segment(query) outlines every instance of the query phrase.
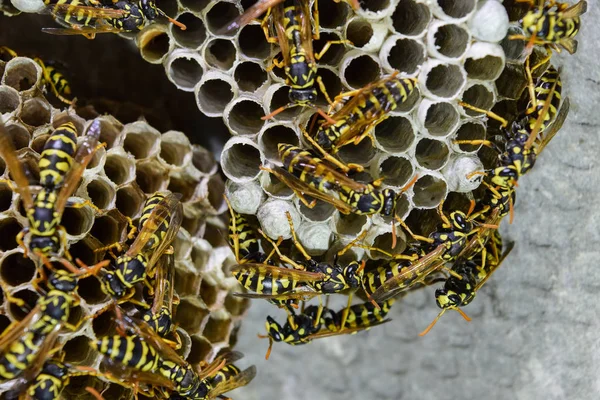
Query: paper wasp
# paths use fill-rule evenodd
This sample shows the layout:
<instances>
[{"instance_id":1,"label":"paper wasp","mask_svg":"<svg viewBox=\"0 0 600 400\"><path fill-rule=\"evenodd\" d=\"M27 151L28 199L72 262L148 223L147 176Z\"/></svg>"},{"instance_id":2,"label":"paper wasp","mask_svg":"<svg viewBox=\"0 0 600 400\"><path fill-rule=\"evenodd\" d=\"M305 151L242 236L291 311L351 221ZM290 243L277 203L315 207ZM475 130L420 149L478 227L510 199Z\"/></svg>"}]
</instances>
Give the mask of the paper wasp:
<instances>
[{"instance_id":1,"label":"paper wasp","mask_svg":"<svg viewBox=\"0 0 600 400\"><path fill-rule=\"evenodd\" d=\"M146 277L155 277L155 266L158 261L165 253L170 252L169 248L177 233L183 219L183 209L180 201L181 195L170 193L155 193L146 202L139 223L139 232L134 241L124 254L116 258L114 271L103 273L101 288L108 294L122 301L126 300L130 301L134 291L134 285L139 282L148 283ZM122 249L121 243L115 243L98 249L94 251L112 250L114 248Z\"/></svg>"},{"instance_id":2,"label":"paper wasp","mask_svg":"<svg viewBox=\"0 0 600 400\"><path fill-rule=\"evenodd\" d=\"M279 44L283 58L283 62L273 61L273 65L284 69L287 83L290 87L289 94L289 103L273 111L262 119L267 120L287 109L298 106L315 108L323 117L328 118L326 114L315 105L318 93L315 84L317 83L325 97L329 100L324 84L317 74L317 66L316 61L322 57L331 45L347 43L349 41L329 41L323 48L320 53L315 54L313 50L313 38L317 40L320 38L319 29L318 0L314 4L315 31L314 35L310 18L309 1L303 0L261 0L224 28L223 33L227 33L245 25L267 11L267 16L263 19L262 24L268 43ZM271 12L276 37L270 37L268 23ZM352 0L353 5L357 5L357 0Z\"/></svg>"},{"instance_id":3,"label":"paper wasp","mask_svg":"<svg viewBox=\"0 0 600 400\"><path fill-rule=\"evenodd\" d=\"M332 264L324 262L317 262L310 257L300 243L297 241L291 217L288 212L287 215L294 244L305 257L305 261L296 262L281 253L277 244L268 237L264 236L273 246L281 261L290 264L293 268L279 267L265 264L249 263L238 264L232 268L232 273L244 288L257 293L235 293L236 296L252 298L259 298L280 300L305 300L323 294L339 293L346 290L357 289L361 284L362 273L364 265L354 260L344 267L335 262Z\"/></svg>"},{"instance_id":4,"label":"paper wasp","mask_svg":"<svg viewBox=\"0 0 600 400\"><path fill-rule=\"evenodd\" d=\"M228 33L239 29L245 26L252 21L258 18L262 15L269 9L274 7L283 2L285 0L259 0L241 15L233 20L225 27L221 31L224 33ZM356 11L360 8L358 0L343 0L347 3ZM318 7L315 12L318 16ZM333 0L338 2L341 0ZM318 18L314 19L318 22Z\"/></svg>"},{"instance_id":5,"label":"paper wasp","mask_svg":"<svg viewBox=\"0 0 600 400\"><path fill-rule=\"evenodd\" d=\"M77 330L82 321L76 325L72 325L68 322L71 308L78 304L78 297L75 293L79 279L92 275L108 264L108 262L103 261L90 268L78 269L65 260L59 260L68 270L57 270L52 272L46 281L47 292L39 298L35 306L21 322L11 324L0 337L0 381L13 379L19 376L34 366L45 361L45 356L53 348L59 332L63 326L73 331ZM24 305L22 300L13 298L4 290L9 302L12 302L20 306ZM42 273L39 279L34 282L34 286L38 287L40 282L44 280L46 275Z\"/></svg>"},{"instance_id":6,"label":"paper wasp","mask_svg":"<svg viewBox=\"0 0 600 400\"><path fill-rule=\"evenodd\" d=\"M135 382L137 387L140 383L150 386L148 393L153 395L155 390L172 392L175 398L182 398L190 400L198 400L213 399L228 391L244 385L251 381L255 374L255 369L251 367L227 380L218 383L213 387L211 383L212 378L226 365L241 358L241 353L228 353L215 359L212 363L201 369L193 367L178 356L148 325L141 321L135 321L125 315L118 315L117 320L119 324L120 335L109 336L92 341L92 347L99 351L111 364L111 373L117 378ZM113 374L112 369L118 372Z\"/></svg>"},{"instance_id":7,"label":"paper wasp","mask_svg":"<svg viewBox=\"0 0 600 400\"><path fill-rule=\"evenodd\" d=\"M175 273L174 258L173 254L166 254L159 260L154 279L154 291L152 305L143 315L142 318L159 336L163 337L166 342L170 344L176 349L181 348L181 340L175 329L173 322L173 311L174 305L179 304L179 299L174 292L174 279ZM171 334L174 338L174 341L167 339Z\"/></svg>"},{"instance_id":8,"label":"paper wasp","mask_svg":"<svg viewBox=\"0 0 600 400\"><path fill-rule=\"evenodd\" d=\"M517 39L524 40L528 42L527 46L530 50L534 45L544 45L548 50L553 49L560 52L560 46L572 54L576 52L577 48L577 42L574 38L580 30L580 16L587 11L587 2L582 0L571 6L566 3L560 3L555 0L518 0L518 2L524 2L529 4L531 8L520 21L522 28L526 34L522 35L515 35L508 37L511 39ZM549 56L538 65L545 63L551 57Z\"/></svg>"},{"instance_id":9,"label":"paper wasp","mask_svg":"<svg viewBox=\"0 0 600 400\"><path fill-rule=\"evenodd\" d=\"M30 252L46 261L50 255L58 255L64 251L66 256L71 257L65 249L66 241L65 229L60 225L62 216L69 199L79 184L82 175L97 149L103 145L98 145L100 133L100 121L95 119L90 126L80 145L76 147L76 129L72 123L65 123L55 130L46 143L39 162L42 189L33 197L31 193L27 176L17 156L12 142L3 124L0 121L0 154L8 166L14 183L8 182L12 189L18 192L24 205L29 226L23 229L17 237L17 241L25 250L24 257ZM89 205L96 208L88 201L81 203L68 205L75 207ZM29 243L26 247L23 239L29 232Z\"/></svg>"},{"instance_id":10,"label":"paper wasp","mask_svg":"<svg viewBox=\"0 0 600 400\"><path fill-rule=\"evenodd\" d=\"M187 29L185 25L169 17L161 10L157 8L154 0L141 0L137 1L121 0L113 2L110 6L106 6L99 0L90 1L90 6L80 0L62 0L52 5L51 0L45 0L46 10L51 13L55 20L66 28L42 28L43 32L56 35L82 35L89 39L94 39L97 33L111 33L134 32L139 31L147 25L148 21L152 21L160 16L166 18L173 24L183 30Z\"/></svg>"},{"instance_id":11,"label":"paper wasp","mask_svg":"<svg viewBox=\"0 0 600 400\"><path fill-rule=\"evenodd\" d=\"M300 345L308 343L307 338L311 335L317 333L321 329L323 322L323 313L327 311L323 306L310 305L300 313L291 315L283 326L276 322L272 317L268 316L265 325L267 331L267 335L259 335L260 338L269 338L269 346L265 358L269 359L274 342L284 342L291 345Z\"/></svg>"},{"instance_id":12,"label":"paper wasp","mask_svg":"<svg viewBox=\"0 0 600 400\"><path fill-rule=\"evenodd\" d=\"M445 282L443 288L440 288L435 291L436 303L442 310L434 320L419 336L424 336L429 332L445 312L449 310L457 310L467 321L471 321L460 308L466 306L475 298L476 294L498 268L511 251L514 245L511 241L501 255L502 249L502 240L498 231L494 231L494 235L489 239L485 246L481 247L474 255L457 259L452 269L463 278L459 280L455 276L450 276Z\"/></svg>"},{"instance_id":13,"label":"paper wasp","mask_svg":"<svg viewBox=\"0 0 600 400\"><path fill-rule=\"evenodd\" d=\"M407 99L416 87L417 79L409 78L397 78L398 73L396 70L392 75L370 84L363 88L338 95L331 109L344 98L351 97L340 109L330 116L332 123L326 121L320 125L311 142L314 147L324 154L337 152L341 146L351 143L358 144L365 138L371 135L372 130L381 122L389 117L389 112L394 110Z\"/></svg>"},{"instance_id":14,"label":"paper wasp","mask_svg":"<svg viewBox=\"0 0 600 400\"><path fill-rule=\"evenodd\" d=\"M488 203L492 208L497 207L501 210L501 218L510 212L510 220L513 220L514 189L519 178L530 170L534 165L537 158L563 125L570 108L570 103L567 97L560 106L562 86L559 73L554 67L550 67L540 77L531 91L531 98L527 107L508 129L508 121L494 113L483 110L478 110L501 122L501 128L505 141L504 151L500 150L497 144L488 140L472 141L455 141L459 143L484 144L498 149L499 155L498 163L489 174L489 183L485 181L481 182L489 189L488 194L482 201ZM474 108L467 104L466 108Z\"/></svg>"},{"instance_id":15,"label":"paper wasp","mask_svg":"<svg viewBox=\"0 0 600 400\"><path fill-rule=\"evenodd\" d=\"M454 211L449 218L445 216L442 210L443 202L439 208L439 213L443 223L439 230L431 234L429 238L414 235L406 225L404 226L412 237L428 244L429 252L415 261L409 261L408 265L400 264L397 273L381 284L371 295L371 300L377 303L381 303L411 288L416 284L426 285L428 276L441 270L447 262L451 262L458 257L464 257L474 251L477 244L485 243L491 233L497 228L500 221L499 210L486 208L473 214L472 209L466 214L461 211ZM486 213L490 213L484 222L476 222L477 218L483 217ZM450 270L448 272L461 280L459 275Z\"/></svg>"},{"instance_id":16,"label":"paper wasp","mask_svg":"<svg viewBox=\"0 0 600 400\"><path fill-rule=\"evenodd\" d=\"M394 213L397 197L402 194L389 189L379 189L382 179L377 180L370 183L360 183L337 171L327 162L316 157L310 152L291 145L279 144L280 157L284 168L269 169L264 166L260 168L270 172L292 189L303 203L311 209L314 205L314 201L310 202L305 198L304 194L331 204L344 214L353 213L367 215L380 214L384 216L388 216ZM408 185L401 189L403 193L416 180L416 176Z\"/></svg>"}]
</instances>

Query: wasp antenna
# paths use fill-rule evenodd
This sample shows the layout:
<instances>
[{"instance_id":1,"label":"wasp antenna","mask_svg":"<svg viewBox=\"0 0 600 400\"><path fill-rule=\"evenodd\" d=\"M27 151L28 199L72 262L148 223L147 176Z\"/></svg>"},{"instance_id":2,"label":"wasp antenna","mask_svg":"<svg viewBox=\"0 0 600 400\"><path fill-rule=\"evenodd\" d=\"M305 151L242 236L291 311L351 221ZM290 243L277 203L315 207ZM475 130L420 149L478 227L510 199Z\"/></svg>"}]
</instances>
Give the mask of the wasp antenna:
<instances>
[{"instance_id":1,"label":"wasp antenna","mask_svg":"<svg viewBox=\"0 0 600 400\"><path fill-rule=\"evenodd\" d=\"M169 21L170 22L178 27L182 30L186 30L187 28L188 27L184 24L168 16L162 12Z\"/></svg>"},{"instance_id":2,"label":"wasp antenna","mask_svg":"<svg viewBox=\"0 0 600 400\"><path fill-rule=\"evenodd\" d=\"M284 111L295 106L295 104L291 103L285 105L280 107L269 114L265 116L261 117L261 120L267 120L271 119L275 116Z\"/></svg>"},{"instance_id":3,"label":"wasp antenna","mask_svg":"<svg viewBox=\"0 0 600 400\"><path fill-rule=\"evenodd\" d=\"M319 108L313 105L312 105L316 110L318 114L322 116L328 123L333 125L334 124L337 122L329 116L329 115Z\"/></svg>"},{"instance_id":4,"label":"wasp antenna","mask_svg":"<svg viewBox=\"0 0 600 400\"><path fill-rule=\"evenodd\" d=\"M425 330L418 334L421 336L421 337L426 335L435 325L441 317L446 311L448 309L443 309L437 316L430 324Z\"/></svg>"},{"instance_id":5,"label":"wasp antenna","mask_svg":"<svg viewBox=\"0 0 600 400\"><path fill-rule=\"evenodd\" d=\"M455 309L467 322L471 322L472 320L466 313L459 308L455 308Z\"/></svg>"},{"instance_id":6,"label":"wasp antenna","mask_svg":"<svg viewBox=\"0 0 600 400\"><path fill-rule=\"evenodd\" d=\"M103 396L94 388L88 386L84 389L88 392L98 400L104 400Z\"/></svg>"},{"instance_id":7,"label":"wasp antenna","mask_svg":"<svg viewBox=\"0 0 600 400\"><path fill-rule=\"evenodd\" d=\"M272 338L269 337L269 346L265 356L265 359L268 360L270 356L272 350L273 342Z\"/></svg>"}]
</instances>

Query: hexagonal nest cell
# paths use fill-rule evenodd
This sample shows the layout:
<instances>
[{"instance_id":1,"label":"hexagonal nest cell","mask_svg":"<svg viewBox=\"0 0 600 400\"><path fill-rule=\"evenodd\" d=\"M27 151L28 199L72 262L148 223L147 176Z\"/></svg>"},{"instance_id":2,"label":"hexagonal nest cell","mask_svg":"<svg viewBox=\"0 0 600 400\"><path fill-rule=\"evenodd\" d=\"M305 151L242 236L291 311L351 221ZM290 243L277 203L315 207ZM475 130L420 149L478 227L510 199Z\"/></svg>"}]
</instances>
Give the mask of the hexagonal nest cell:
<instances>
[{"instance_id":1,"label":"hexagonal nest cell","mask_svg":"<svg viewBox=\"0 0 600 400\"><path fill-rule=\"evenodd\" d=\"M156 192L176 192L183 206L181 227L174 244L175 290L179 298L174 317L184 346L178 351L193 363L210 360L233 342L250 301L232 295L240 290L229 269L236 261L225 240L227 208L222 196L225 192L234 211L245 216L256 233L260 228L266 238L260 241L263 251L272 249L267 238L280 241L281 252L292 259L303 259L293 242L288 218L292 220L299 241L315 261L370 260L366 270L411 249L412 239L407 230L426 236L440 227L439 208L447 214L468 209L470 199L480 200L487 187L480 182L497 160L487 145L502 132L484 111L492 110L512 121L528 90L521 49L505 35L519 33L512 9L483 7L484 0L394 1L358 1L360 8L352 9L353 1L319 0L320 26L313 34L316 55L317 96L297 107L286 107L298 89L279 64L282 49L276 40L268 41L259 22L252 21L236 30L223 30L230 21L258 2L234 0L163 0L158 4L168 16L187 27L184 31L161 17L137 34L99 35L91 42L75 35L59 36L37 34L53 23L39 15L25 14L15 18L0 17L0 42L16 50L20 57L0 61L0 115L32 186L39 177L39 157L54 129L70 120L82 134L95 118L100 121L100 142L104 143L84 172L74 195L85 206L68 206L62 219L70 253L88 263L96 263L116 252L111 243L126 243L130 226L139 222L146 200ZM350 128L368 117L352 111L373 103L368 96L394 80L405 82L406 96L355 133L364 135L363 140L349 140L331 152L340 162L353 165L347 177L398 193L393 215L363 215L343 213L337 188L323 196L299 198L297 188L267 170L283 166L279 144L289 144L316 151L306 136L340 121L338 111L346 112ZM38 295L39 263L23 257L23 250L14 238L28 224L24 207L9 183L16 176L0 158L0 279L5 300L0 328L27 316L23 308L6 301L9 294L34 308ZM88 341L115 332L115 324L104 314L88 318L111 303L96 278L88 276L78 284L79 306L72 317L84 324L77 332L61 331L59 338L68 363L98 367L100 357ZM74 102L68 107L53 93L35 57L39 57L68 77ZM93 378L67 387L69 397L84 393L86 386L102 386ZM106 393L128 396L133 394L113 384ZM499 22L494 26L482 26L487 17ZM541 60L543 51L536 48L532 57ZM547 63L533 74L536 80L547 67ZM143 288L137 288L135 298L143 299ZM346 254L336 252L353 242ZM24 35L6 35L15 30Z\"/></svg>"}]
</instances>

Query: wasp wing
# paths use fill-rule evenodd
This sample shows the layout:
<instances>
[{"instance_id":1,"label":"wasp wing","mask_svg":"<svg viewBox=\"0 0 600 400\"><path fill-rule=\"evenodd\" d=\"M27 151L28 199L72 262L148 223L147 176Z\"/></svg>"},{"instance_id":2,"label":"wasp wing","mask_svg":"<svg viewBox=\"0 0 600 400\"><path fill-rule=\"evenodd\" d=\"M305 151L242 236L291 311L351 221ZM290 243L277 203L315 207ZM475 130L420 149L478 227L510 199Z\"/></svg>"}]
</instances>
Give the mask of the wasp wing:
<instances>
[{"instance_id":1,"label":"wasp wing","mask_svg":"<svg viewBox=\"0 0 600 400\"><path fill-rule=\"evenodd\" d=\"M33 207L33 199L29 187L29 182L27 178L22 164L17 157L14 145L4 124L0 118L0 155L4 160L16 184L15 186L16 190L20 195L25 207L27 210Z\"/></svg>"},{"instance_id":2,"label":"wasp wing","mask_svg":"<svg viewBox=\"0 0 600 400\"><path fill-rule=\"evenodd\" d=\"M145 247L149 240L155 237L156 230L162 225L165 220L169 220L167 229L157 248L153 249L146 270L150 273L153 269L154 265L171 243L177 234L181 225L183 218L183 209L180 201L181 195L179 194L170 193L155 206L140 232L126 254L132 256L145 251Z\"/></svg>"},{"instance_id":3,"label":"wasp wing","mask_svg":"<svg viewBox=\"0 0 600 400\"><path fill-rule=\"evenodd\" d=\"M208 394L208 399L214 399L225 393L246 385L252 381L256 375L256 367L253 365L227 380L221 382L214 387Z\"/></svg>"},{"instance_id":4,"label":"wasp wing","mask_svg":"<svg viewBox=\"0 0 600 400\"><path fill-rule=\"evenodd\" d=\"M345 328L342 330L335 331L327 330L323 330L317 333L310 335L305 340L310 341L317 339L336 336L349 334L353 334L362 331L367 330L371 328L391 321L391 319L383 319L385 320L378 321L373 323L368 326L355 327L351 328Z\"/></svg>"},{"instance_id":5,"label":"wasp wing","mask_svg":"<svg viewBox=\"0 0 600 400\"><path fill-rule=\"evenodd\" d=\"M18 340L26 329L41 317L41 306L38 304L30 311L24 319L19 322L15 324L10 326L3 333L0 337L0 353L4 352L7 346Z\"/></svg>"},{"instance_id":6,"label":"wasp wing","mask_svg":"<svg viewBox=\"0 0 600 400\"><path fill-rule=\"evenodd\" d=\"M60 216L64 211L64 209L69 199L81 182L81 178L87 166L91 161L98 147L99 138L101 132L100 121L97 119L92 122L89 128L81 143L78 147L74 157L74 161L64 180L64 182L57 197L56 206L56 211Z\"/></svg>"},{"instance_id":7,"label":"wasp wing","mask_svg":"<svg viewBox=\"0 0 600 400\"><path fill-rule=\"evenodd\" d=\"M272 8L272 18L273 24L275 28L275 33L279 43L280 48L284 63L286 66L290 66L290 52L289 43L286 31L286 27L284 24L285 19L284 12L284 6L280 2Z\"/></svg>"},{"instance_id":8,"label":"wasp wing","mask_svg":"<svg viewBox=\"0 0 600 400\"><path fill-rule=\"evenodd\" d=\"M585 13L587 10L587 2L584 0L582 0L561 12L560 13L560 18L565 19L569 19L578 17Z\"/></svg>"},{"instance_id":9,"label":"wasp wing","mask_svg":"<svg viewBox=\"0 0 600 400\"><path fill-rule=\"evenodd\" d=\"M294 191L306 194L312 197L326 202L331 204L343 214L349 214L356 210L346 203L328 194L323 193L317 190L312 188L288 172L280 168L277 168L270 171L280 180L288 186Z\"/></svg>"},{"instance_id":10,"label":"wasp wing","mask_svg":"<svg viewBox=\"0 0 600 400\"><path fill-rule=\"evenodd\" d=\"M316 282L325 279L326 275L322 273L305 271L282 267L278 267L266 264L250 263L245 263L241 264L238 264L231 269L232 274L235 276L245 276L258 273L258 274L269 275L273 277L273 279L280 280L294 280L300 283L305 283Z\"/></svg>"},{"instance_id":11,"label":"wasp wing","mask_svg":"<svg viewBox=\"0 0 600 400\"><path fill-rule=\"evenodd\" d=\"M540 154L562 127L567 117L570 107L570 101L567 96L563 102L561 107L555 119L550 126L547 131L543 132L543 136L541 139L537 140L535 145L537 154Z\"/></svg>"},{"instance_id":12,"label":"wasp wing","mask_svg":"<svg viewBox=\"0 0 600 400\"><path fill-rule=\"evenodd\" d=\"M408 266L403 268L403 271L384 282L372 295L372 299L377 303L381 303L395 296L403 291L408 289L414 284L422 281L431 273L436 271L446 263L441 257L446 250L445 244L441 244L431 252L412 263Z\"/></svg>"},{"instance_id":13,"label":"wasp wing","mask_svg":"<svg viewBox=\"0 0 600 400\"><path fill-rule=\"evenodd\" d=\"M496 264L486 275L481 281L477 283L476 287L474 288L474 292L477 292L486 282L490 277L499 267L505 259L510 253L514 247L515 242L509 242L507 246L502 255Z\"/></svg>"},{"instance_id":14,"label":"wasp wing","mask_svg":"<svg viewBox=\"0 0 600 400\"><path fill-rule=\"evenodd\" d=\"M289 165L287 169L288 173L290 167L302 174L309 174L316 177L330 182L339 188L346 187L358 192L363 192L367 190L367 185L359 182L338 171L326 161L312 156L296 154L294 157L294 163ZM280 154L281 159L286 154Z\"/></svg>"},{"instance_id":15,"label":"wasp wing","mask_svg":"<svg viewBox=\"0 0 600 400\"><path fill-rule=\"evenodd\" d=\"M252 20L256 19L267 11L267 9L271 8L284 0L260 0L252 6L242 14L233 20L226 26L222 28L217 32L220 34L227 34L242 28L252 21Z\"/></svg>"},{"instance_id":16,"label":"wasp wing","mask_svg":"<svg viewBox=\"0 0 600 400\"><path fill-rule=\"evenodd\" d=\"M305 52L308 62L314 64L315 60L313 50L313 34L312 29L310 5L310 1L300 0L294 0L294 4L295 8L299 11L297 16L300 20L300 29L301 45Z\"/></svg>"}]
</instances>

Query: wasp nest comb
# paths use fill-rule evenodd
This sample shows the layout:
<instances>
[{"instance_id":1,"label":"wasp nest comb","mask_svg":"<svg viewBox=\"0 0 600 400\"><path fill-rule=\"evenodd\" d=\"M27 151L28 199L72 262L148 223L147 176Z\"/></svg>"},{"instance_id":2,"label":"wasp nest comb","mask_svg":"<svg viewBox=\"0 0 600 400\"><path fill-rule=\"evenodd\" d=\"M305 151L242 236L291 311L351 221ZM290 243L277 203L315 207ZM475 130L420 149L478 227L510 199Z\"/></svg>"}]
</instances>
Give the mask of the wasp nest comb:
<instances>
[{"instance_id":1,"label":"wasp nest comb","mask_svg":"<svg viewBox=\"0 0 600 400\"><path fill-rule=\"evenodd\" d=\"M505 95L498 88L508 85L502 75L506 62L505 51L500 43L509 28L507 12L497 1L461 0L425 3L411 0L366 2L356 11L345 3L323 0L319 2L321 39L315 42L315 53L329 41L350 41L345 44L333 44L318 62L318 72L331 98L343 92L355 90L392 73L417 80L416 88L373 132L373 141L367 140L341 147L337 154L342 161L362 165L373 179L383 178L383 186L398 190L410 182L415 182L398 200L396 215L405 220L413 211L434 210L451 192L467 193L478 187L482 176L466 177L469 173L482 169L482 163L477 154L480 146L457 144L453 140L476 140L485 138L486 126L481 114L459 106L461 101L486 110L490 109ZM176 49L165 57L167 73L175 83L172 60L184 57L187 64L199 62L201 74L193 89L200 109L209 115L222 116L233 137L225 145L221 159L223 171L228 178L227 193L235 210L244 214L255 214L265 232L272 237L291 238L285 211L289 211L299 231L299 239L312 255L323 255L335 238L351 240L367 228L366 243L391 251L391 222L379 216L343 216L332 206L319 202L312 210L302 204L291 191L267 172L259 169L260 165L282 165L277 151L280 143L306 145L301 129L309 127L314 111L298 108L283 111L267 122L259 118L288 103L288 87L281 69L271 67L271 60L281 49L267 42L259 23L248 24L233 37L219 36L217 28L242 10L237 2L210 2L202 9L186 10L181 16L192 14L198 17L206 29L206 40L196 48ZM316 106L327 107L324 96L319 96ZM400 253L406 248L401 243L392 252ZM175 44L182 45L173 35ZM173 26L170 35L178 31Z\"/></svg>"},{"instance_id":2,"label":"wasp nest comb","mask_svg":"<svg viewBox=\"0 0 600 400\"><path fill-rule=\"evenodd\" d=\"M106 145L97 151L85 171L72 200L76 202L89 201L97 208L86 206L78 208L67 206L62 219L68 242L66 248L73 258L79 258L89 266L99 262L105 254L94 250L122 240L129 228L127 218L131 218L136 226L146 200L152 193L168 191L181 194L183 221L173 242L175 266L175 292L181 299L174 313L178 333L182 340L181 355L192 363L211 360L220 351L235 344L238 326L247 307L246 302L230 295L229 291L236 283L234 278L226 276L223 269L231 262L231 250L226 246L219 246L220 238L211 239L223 225L218 216L227 209L223 199L224 184L217 172L218 167L212 155L202 147L191 144L183 133L175 131L161 133L143 120L123 125L113 117L106 115L96 118L100 123L100 142ZM43 94L42 69L30 58L18 57L6 62L0 62L0 116L17 151L16 155L27 171L32 182L39 178L38 160L48 138L57 127L70 121L81 136L91 124L71 110L54 109ZM3 331L12 322L22 320L35 305L40 295L33 284L39 266L24 254L14 237L29 224L22 204L11 186L14 173L1 159L0 168L0 279L5 291L0 316L0 324ZM102 357L90 346L90 339L105 335L115 325L108 317L88 318L107 306L111 301L101 289L98 278L91 276L80 281L77 292L82 301L71 311L70 324L84 321L74 333L64 329L58 339L63 344L64 360L70 364L98 367ZM76 378L65 392L73 396L87 386L101 388L95 378L82 377L90 381L84 384ZM8 294L25 302L23 308L7 300ZM0 385L0 391L10 389L13 381Z\"/></svg>"}]
</instances>

